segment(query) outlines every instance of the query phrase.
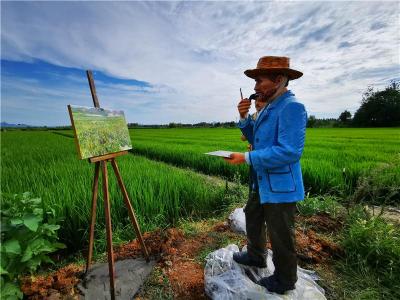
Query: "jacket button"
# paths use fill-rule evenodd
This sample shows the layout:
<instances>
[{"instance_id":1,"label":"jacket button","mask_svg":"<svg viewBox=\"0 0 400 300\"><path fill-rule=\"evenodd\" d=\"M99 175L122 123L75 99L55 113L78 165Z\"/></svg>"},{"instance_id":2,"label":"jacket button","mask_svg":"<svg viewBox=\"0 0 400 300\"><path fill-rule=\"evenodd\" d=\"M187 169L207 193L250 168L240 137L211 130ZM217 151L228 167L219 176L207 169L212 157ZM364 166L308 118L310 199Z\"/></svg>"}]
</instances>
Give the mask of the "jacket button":
<instances>
[{"instance_id":1,"label":"jacket button","mask_svg":"<svg viewBox=\"0 0 400 300\"><path fill-rule=\"evenodd\" d=\"M256 142L259 142L259 140L260 139L256 138Z\"/></svg>"},{"instance_id":2,"label":"jacket button","mask_svg":"<svg viewBox=\"0 0 400 300\"><path fill-rule=\"evenodd\" d=\"M262 176L258 176L258 179L261 180L262 178Z\"/></svg>"}]
</instances>

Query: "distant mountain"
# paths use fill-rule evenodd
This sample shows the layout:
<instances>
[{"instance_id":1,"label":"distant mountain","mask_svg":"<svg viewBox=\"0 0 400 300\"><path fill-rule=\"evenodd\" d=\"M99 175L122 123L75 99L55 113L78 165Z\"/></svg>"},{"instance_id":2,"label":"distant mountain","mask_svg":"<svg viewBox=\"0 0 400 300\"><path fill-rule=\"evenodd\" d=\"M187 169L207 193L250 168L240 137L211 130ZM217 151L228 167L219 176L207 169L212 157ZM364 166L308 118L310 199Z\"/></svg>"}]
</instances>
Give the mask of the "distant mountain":
<instances>
[{"instance_id":1,"label":"distant mountain","mask_svg":"<svg viewBox=\"0 0 400 300\"><path fill-rule=\"evenodd\" d=\"M21 128L32 127L32 126L25 124L14 124L5 122L1 122L0 125L1 128Z\"/></svg>"}]
</instances>

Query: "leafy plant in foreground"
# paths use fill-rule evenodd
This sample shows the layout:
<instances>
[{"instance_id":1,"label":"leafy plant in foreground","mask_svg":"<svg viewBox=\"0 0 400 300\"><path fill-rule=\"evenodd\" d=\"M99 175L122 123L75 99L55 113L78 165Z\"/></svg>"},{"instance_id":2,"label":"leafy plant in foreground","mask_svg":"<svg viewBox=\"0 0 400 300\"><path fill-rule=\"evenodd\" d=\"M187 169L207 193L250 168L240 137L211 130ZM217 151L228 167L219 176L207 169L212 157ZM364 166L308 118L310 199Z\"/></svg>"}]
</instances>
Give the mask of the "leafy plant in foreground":
<instances>
[{"instance_id":1,"label":"leafy plant in foreground","mask_svg":"<svg viewBox=\"0 0 400 300\"><path fill-rule=\"evenodd\" d=\"M52 263L52 261L47 255L66 246L57 241L57 230L61 227L55 224L54 214L53 210L44 212L40 198L32 198L29 192L24 194L7 195L2 193L1 228L1 265L0 269L1 273L1 299L22 299L22 293L19 289L18 282L18 277L23 274L29 272L34 272L43 262ZM45 223L47 218L48 223Z\"/></svg>"}]
</instances>

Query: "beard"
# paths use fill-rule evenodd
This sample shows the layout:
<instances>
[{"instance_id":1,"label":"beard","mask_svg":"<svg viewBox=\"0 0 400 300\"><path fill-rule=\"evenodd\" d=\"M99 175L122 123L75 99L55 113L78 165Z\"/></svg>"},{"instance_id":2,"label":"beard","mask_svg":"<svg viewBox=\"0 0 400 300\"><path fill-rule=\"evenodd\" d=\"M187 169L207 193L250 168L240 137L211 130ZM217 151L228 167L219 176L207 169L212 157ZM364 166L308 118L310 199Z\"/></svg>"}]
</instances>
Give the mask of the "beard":
<instances>
[{"instance_id":1,"label":"beard","mask_svg":"<svg viewBox=\"0 0 400 300\"><path fill-rule=\"evenodd\" d=\"M278 90L278 87L273 87L275 88L272 88L268 90L262 94L262 100L265 102L270 102L272 100L272 96L274 96Z\"/></svg>"}]
</instances>

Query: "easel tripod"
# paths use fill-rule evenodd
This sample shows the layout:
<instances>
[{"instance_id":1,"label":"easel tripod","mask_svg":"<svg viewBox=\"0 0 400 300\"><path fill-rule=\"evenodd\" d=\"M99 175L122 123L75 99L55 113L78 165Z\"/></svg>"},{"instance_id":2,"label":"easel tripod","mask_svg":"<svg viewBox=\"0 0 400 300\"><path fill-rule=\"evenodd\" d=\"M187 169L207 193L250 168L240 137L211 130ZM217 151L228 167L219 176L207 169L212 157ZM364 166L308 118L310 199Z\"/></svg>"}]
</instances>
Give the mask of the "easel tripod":
<instances>
[{"instance_id":1,"label":"easel tripod","mask_svg":"<svg viewBox=\"0 0 400 300\"><path fill-rule=\"evenodd\" d=\"M143 240L142 234L133 209L129 199L127 191L124 184L115 159L117 157L128 153L128 151L123 151L95 157L89 159L90 163L95 163L95 168L92 194L91 217L89 243L89 250L87 258L86 273L87 273L90 267L93 252L94 230L96 215L98 192L98 187L100 168L102 172L103 186L104 208L105 214L108 258L110 283L110 289L111 299L115 300L115 274L112 241L112 233L109 195L108 184L107 163L111 162L112 167L116 176L119 186L122 192L124 201L127 208L129 216L134 228L137 237L141 245L143 253L148 263L150 261L148 252ZM93 77L91 71L86 71L94 105L96 107L100 107L96 93Z\"/></svg>"}]
</instances>

